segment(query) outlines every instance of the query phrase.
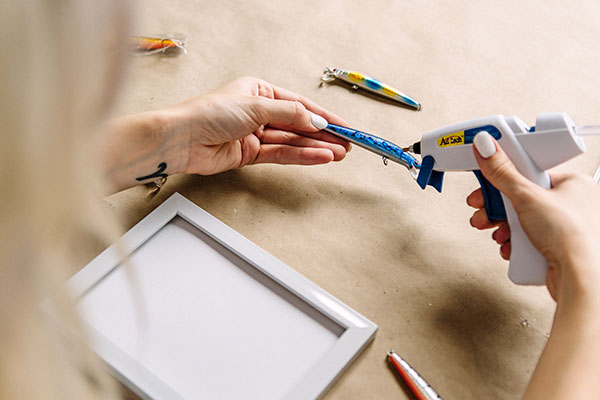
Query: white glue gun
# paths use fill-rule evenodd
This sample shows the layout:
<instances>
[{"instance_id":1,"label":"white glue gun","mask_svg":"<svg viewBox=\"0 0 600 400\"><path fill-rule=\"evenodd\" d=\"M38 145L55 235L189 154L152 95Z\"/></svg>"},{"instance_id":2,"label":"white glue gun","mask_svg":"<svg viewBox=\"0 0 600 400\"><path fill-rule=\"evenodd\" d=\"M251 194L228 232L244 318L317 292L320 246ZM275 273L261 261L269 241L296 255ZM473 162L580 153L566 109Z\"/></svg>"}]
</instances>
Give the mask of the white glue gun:
<instances>
[{"instance_id":1,"label":"white glue gun","mask_svg":"<svg viewBox=\"0 0 600 400\"><path fill-rule=\"evenodd\" d=\"M509 199L486 180L478 169L472 148L473 138L477 133L485 131L495 138L519 171L530 180L545 188L550 188L550 180L546 170L562 163L584 152L586 148L581 134L597 133L597 127L576 127L567 113L546 113L538 115L535 127L529 127L520 118L495 115L462 122L426 133L420 142L413 144L408 150L422 155L422 161L417 179L418 184L424 189L428 184L441 192L444 171L473 171L480 183L485 201L486 212L490 221L508 220L511 234L511 254L508 276L514 283L524 285L541 285L545 283L547 268L547 262L532 244L521 227L518 217Z\"/></svg>"}]
</instances>

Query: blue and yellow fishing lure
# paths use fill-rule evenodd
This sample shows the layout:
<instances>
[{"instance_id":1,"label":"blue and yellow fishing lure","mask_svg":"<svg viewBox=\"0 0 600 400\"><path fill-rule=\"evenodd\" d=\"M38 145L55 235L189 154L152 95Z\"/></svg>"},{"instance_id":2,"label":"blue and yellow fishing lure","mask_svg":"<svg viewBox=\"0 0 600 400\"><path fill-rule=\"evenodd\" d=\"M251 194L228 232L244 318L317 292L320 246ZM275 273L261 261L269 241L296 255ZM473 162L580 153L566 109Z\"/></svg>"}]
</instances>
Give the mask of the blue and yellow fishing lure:
<instances>
[{"instance_id":1,"label":"blue and yellow fishing lure","mask_svg":"<svg viewBox=\"0 0 600 400\"><path fill-rule=\"evenodd\" d=\"M355 89L361 88L382 96L388 99L396 101L420 111L422 107L420 103L413 98L390 86L385 84L378 80L359 73L331 67L325 69L321 78L322 82L330 82L336 79L339 79L348 83Z\"/></svg>"}]
</instances>

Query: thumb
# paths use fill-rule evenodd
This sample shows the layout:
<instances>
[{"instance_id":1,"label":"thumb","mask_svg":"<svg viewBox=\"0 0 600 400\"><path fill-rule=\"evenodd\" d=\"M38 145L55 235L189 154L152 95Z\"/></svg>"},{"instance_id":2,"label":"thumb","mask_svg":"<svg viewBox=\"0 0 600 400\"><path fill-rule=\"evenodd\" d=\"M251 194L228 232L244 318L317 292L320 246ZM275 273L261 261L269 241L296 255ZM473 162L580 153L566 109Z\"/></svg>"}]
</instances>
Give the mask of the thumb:
<instances>
[{"instance_id":1,"label":"thumb","mask_svg":"<svg viewBox=\"0 0 600 400\"><path fill-rule=\"evenodd\" d=\"M513 163L491 135L484 131L477 134L474 138L474 155L481 171L488 181L507 196L514 205L515 201L523 191L531 185L535 185L526 178L518 171Z\"/></svg>"}]
</instances>

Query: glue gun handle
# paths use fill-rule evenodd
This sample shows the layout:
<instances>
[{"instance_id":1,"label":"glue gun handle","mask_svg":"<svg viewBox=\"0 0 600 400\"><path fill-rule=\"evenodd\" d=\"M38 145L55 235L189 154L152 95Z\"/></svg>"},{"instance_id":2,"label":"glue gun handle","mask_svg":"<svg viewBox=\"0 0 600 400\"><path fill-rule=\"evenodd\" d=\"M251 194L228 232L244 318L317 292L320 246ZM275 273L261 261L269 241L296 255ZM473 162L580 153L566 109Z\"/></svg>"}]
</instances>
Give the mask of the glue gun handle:
<instances>
[{"instance_id":1,"label":"glue gun handle","mask_svg":"<svg viewBox=\"0 0 600 400\"><path fill-rule=\"evenodd\" d=\"M545 283L547 264L546 260L531 243L529 239L523 230L517 215L510 200L500 192L477 170L474 172L480 183L485 202L486 212L490 221L494 221L507 220L511 231L511 254L509 272L509 278L514 282L518 284L537 285L541 285ZM541 183L543 186L545 180L541 178Z\"/></svg>"},{"instance_id":2,"label":"glue gun handle","mask_svg":"<svg viewBox=\"0 0 600 400\"><path fill-rule=\"evenodd\" d=\"M520 221L510 200L502 193L511 235L511 253L508 277L515 283L525 285L541 285L545 284L547 269L548 265L546 260L533 245L521 226ZM540 186L546 188L550 188L550 180L549 175L538 167L520 145L513 135L506 134L499 143L517 168L526 178Z\"/></svg>"},{"instance_id":3,"label":"glue gun handle","mask_svg":"<svg viewBox=\"0 0 600 400\"><path fill-rule=\"evenodd\" d=\"M545 284L548 264L546 260L538 250L533 245L524 231L521 225L517 214L514 209L512 203L503 193L502 195L504 202L511 234L511 252L508 276L515 283L525 285L541 285Z\"/></svg>"}]
</instances>

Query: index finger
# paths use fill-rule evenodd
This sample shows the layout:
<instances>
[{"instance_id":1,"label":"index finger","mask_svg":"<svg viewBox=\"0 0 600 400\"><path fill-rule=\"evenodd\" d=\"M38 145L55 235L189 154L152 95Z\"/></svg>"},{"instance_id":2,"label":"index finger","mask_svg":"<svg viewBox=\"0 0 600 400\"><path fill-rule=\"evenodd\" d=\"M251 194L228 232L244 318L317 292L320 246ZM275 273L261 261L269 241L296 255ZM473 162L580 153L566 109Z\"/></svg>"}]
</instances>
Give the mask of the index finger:
<instances>
[{"instance_id":1,"label":"index finger","mask_svg":"<svg viewBox=\"0 0 600 400\"><path fill-rule=\"evenodd\" d=\"M272 128L279 128L283 130L290 131L319 140L341 145L349 152L351 146L349 142L323 131L313 123L311 114L301 102L292 100L274 99L263 97L253 98L251 109L256 113L256 123L260 125L268 125Z\"/></svg>"},{"instance_id":2,"label":"index finger","mask_svg":"<svg viewBox=\"0 0 600 400\"><path fill-rule=\"evenodd\" d=\"M472 207L475 208L480 209L484 207L485 205L485 201L483 195L482 189L480 188L472 192L467 198L467 204Z\"/></svg>"},{"instance_id":3,"label":"index finger","mask_svg":"<svg viewBox=\"0 0 600 400\"><path fill-rule=\"evenodd\" d=\"M297 101L304 105L308 110L325 118L328 122L333 123L338 125L347 126L347 122L340 117L333 113L320 106L314 102L305 97L294 92L271 84L275 98L277 99L286 100Z\"/></svg>"}]
</instances>

